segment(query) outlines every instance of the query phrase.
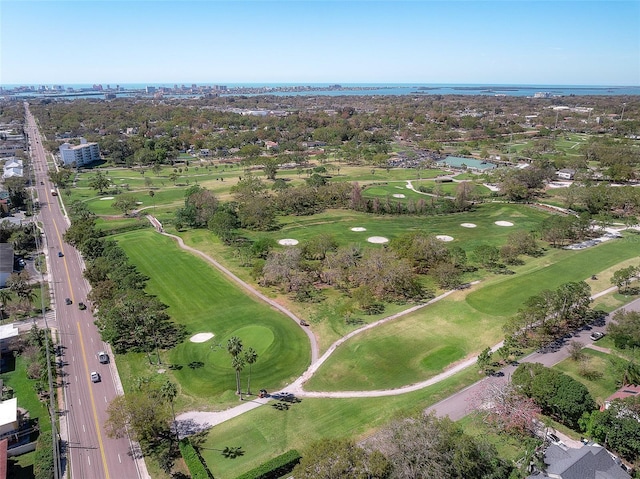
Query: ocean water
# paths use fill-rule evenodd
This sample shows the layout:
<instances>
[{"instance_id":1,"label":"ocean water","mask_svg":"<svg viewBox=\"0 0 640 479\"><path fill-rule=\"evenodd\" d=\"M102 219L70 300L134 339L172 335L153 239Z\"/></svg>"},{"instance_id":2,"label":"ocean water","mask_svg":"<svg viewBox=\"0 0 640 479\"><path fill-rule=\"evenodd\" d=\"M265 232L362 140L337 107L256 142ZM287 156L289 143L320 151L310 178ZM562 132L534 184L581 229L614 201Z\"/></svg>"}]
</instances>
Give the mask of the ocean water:
<instances>
[{"instance_id":1,"label":"ocean water","mask_svg":"<svg viewBox=\"0 0 640 479\"><path fill-rule=\"evenodd\" d=\"M416 94L433 95L479 95L494 96L499 95L529 97L538 92L548 92L551 96L610 95L640 95L640 86L561 85L512 85L490 84L426 84L415 83L409 84L341 83L342 90L279 91L268 92L268 94L279 96L333 96L356 95L412 95ZM226 83L227 88L243 87L248 88L292 88L297 86L319 88L333 85L326 83L266 83L262 84L252 83ZM123 83L118 85L121 89L132 90L143 90L148 86L173 88L176 83L141 83L131 84ZM77 90L92 88L91 84L64 84L64 89L71 88ZM196 83L197 86L212 86L218 83ZM13 88L24 85L1 85L5 88ZM184 85L191 88L191 83L177 83L178 87ZM110 87L115 88L117 83L110 83ZM102 83L103 89L107 87L107 83Z\"/></svg>"}]
</instances>

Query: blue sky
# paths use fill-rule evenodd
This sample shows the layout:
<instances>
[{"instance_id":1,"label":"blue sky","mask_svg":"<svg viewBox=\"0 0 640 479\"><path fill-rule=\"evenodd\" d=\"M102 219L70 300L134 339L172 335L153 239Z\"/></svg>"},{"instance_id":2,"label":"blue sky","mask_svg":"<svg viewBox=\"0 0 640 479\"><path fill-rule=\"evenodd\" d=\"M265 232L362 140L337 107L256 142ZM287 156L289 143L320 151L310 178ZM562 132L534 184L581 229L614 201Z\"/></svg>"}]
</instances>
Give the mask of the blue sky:
<instances>
[{"instance_id":1,"label":"blue sky","mask_svg":"<svg viewBox=\"0 0 640 479\"><path fill-rule=\"evenodd\" d=\"M149 83L200 83L217 84L240 83L468 83L497 84L640 85L640 1L448 1L345 1L297 0L281 1L119 1L62 1L0 0L0 84Z\"/></svg>"}]
</instances>

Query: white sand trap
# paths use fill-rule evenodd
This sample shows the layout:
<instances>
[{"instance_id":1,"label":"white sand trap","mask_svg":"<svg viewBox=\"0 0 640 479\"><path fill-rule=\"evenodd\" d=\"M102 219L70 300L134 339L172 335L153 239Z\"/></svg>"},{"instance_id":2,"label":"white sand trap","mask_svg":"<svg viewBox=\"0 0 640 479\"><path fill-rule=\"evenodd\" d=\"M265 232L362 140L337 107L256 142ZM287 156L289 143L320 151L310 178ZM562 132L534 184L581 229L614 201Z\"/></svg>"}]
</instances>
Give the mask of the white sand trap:
<instances>
[{"instance_id":1,"label":"white sand trap","mask_svg":"<svg viewBox=\"0 0 640 479\"><path fill-rule=\"evenodd\" d=\"M471 223L463 223L459 225L466 228L474 228L478 225Z\"/></svg>"},{"instance_id":2,"label":"white sand trap","mask_svg":"<svg viewBox=\"0 0 640 479\"><path fill-rule=\"evenodd\" d=\"M395 198L405 198L407 197L403 194L393 194L392 196Z\"/></svg>"},{"instance_id":3,"label":"white sand trap","mask_svg":"<svg viewBox=\"0 0 640 479\"><path fill-rule=\"evenodd\" d=\"M367 239L368 242L372 243L381 244L386 243L390 240L388 238L379 236L372 236Z\"/></svg>"},{"instance_id":4,"label":"white sand trap","mask_svg":"<svg viewBox=\"0 0 640 479\"><path fill-rule=\"evenodd\" d=\"M290 246L296 245L300 242L299 241L295 239L285 238L287 239L282 239L277 242L281 245Z\"/></svg>"},{"instance_id":5,"label":"white sand trap","mask_svg":"<svg viewBox=\"0 0 640 479\"><path fill-rule=\"evenodd\" d=\"M191 342L196 343L201 343L205 342L214 337L214 333L200 333L193 335L190 339Z\"/></svg>"},{"instance_id":6,"label":"white sand trap","mask_svg":"<svg viewBox=\"0 0 640 479\"><path fill-rule=\"evenodd\" d=\"M438 240L446 242L452 241L455 239L451 236L447 235L436 235L436 237Z\"/></svg>"},{"instance_id":7,"label":"white sand trap","mask_svg":"<svg viewBox=\"0 0 640 479\"><path fill-rule=\"evenodd\" d=\"M395 186L396 189L402 189L405 187L399 186Z\"/></svg>"},{"instance_id":8,"label":"white sand trap","mask_svg":"<svg viewBox=\"0 0 640 479\"><path fill-rule=\"evenodd\" d=\"M496 221L495 224L499 226L504 226L508 227L513 226L513 223L508 221Z\"/></svg>"},{"instance_id":9,"label":"white sand trap","mask_svg":"<svg viewBox=\"0 0 640 479\"><path fill-rule=\"evenodd\" d=\"M104 197L100 199L102 200L112 200L115 198L111 196L107 197Z\"/></svg>"},{"instance_id":10,"label":"white sand trap","mask_svg":"<svg viewBox=\"0 0 640 479\"><path fill-rule=\"evenodd\" d=\"M351 231L358 232L362 232L366 231L366 228L362 227L355 227L351 228Z\"/></svg>"},{"instance_id":11,"label":"white sand trap","mask_svg":"<svg viewBox=\"0 0 640 479\"><path fill-rule=\"evenodd\" d=\"M144 203L139 201L135 203L138 205L142 205Z\"/></svg>"}]
</instances>

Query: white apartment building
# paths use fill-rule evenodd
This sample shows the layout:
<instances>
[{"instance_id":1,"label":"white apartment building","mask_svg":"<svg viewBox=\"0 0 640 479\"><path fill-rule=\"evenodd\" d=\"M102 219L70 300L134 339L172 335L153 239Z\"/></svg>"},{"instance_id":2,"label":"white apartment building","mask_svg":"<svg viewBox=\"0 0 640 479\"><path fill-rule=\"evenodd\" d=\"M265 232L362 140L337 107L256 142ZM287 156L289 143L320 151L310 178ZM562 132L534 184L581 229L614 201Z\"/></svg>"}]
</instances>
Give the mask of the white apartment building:
<instances>
[{"instance_id":1,"label":"white apartment building","mask_svg":"<svg viewBox=\"0 0 640 479\"><path fill-rule=\"evenodd\" d=\"M100 155L98 143L89 143L83 138L81 138L81 144L75 146L68 143L64 143L59 147L62 163L65 165L82 166L100 160Z\"/></svg>"}]
</instances>

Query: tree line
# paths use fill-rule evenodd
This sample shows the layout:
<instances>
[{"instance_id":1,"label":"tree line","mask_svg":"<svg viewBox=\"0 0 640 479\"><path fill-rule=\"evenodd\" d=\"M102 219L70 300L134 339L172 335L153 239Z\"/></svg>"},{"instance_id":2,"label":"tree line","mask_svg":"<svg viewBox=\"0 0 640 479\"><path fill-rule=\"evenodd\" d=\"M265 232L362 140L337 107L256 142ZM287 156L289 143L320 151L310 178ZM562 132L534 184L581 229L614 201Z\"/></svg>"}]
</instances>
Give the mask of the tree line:
<instances>
[{"instance_id":1,"label":"tree line","mask_svg":"<svg viewBox=\"0 0 640 479\"><path fill-rule=\"evenodd\" d=\"M84 275L92 287L89 298L97 315L96 324L104 341L110 343L116 353L124 353L130 351L145 352L151 364L153 352L160 363L160 350L171 348L182 340L185 333L182 327L173 322L166 312L167 306L156 297L148 294L144 291L148 278L140 273L135 266L130 263L124 252L115 241L102 238L99 231L95 226L95 217L83 203L76 201L69 206L71 224L64 236L65 240L77 248L82 253L86 263Z\"/></svg>"}]
</instances>

